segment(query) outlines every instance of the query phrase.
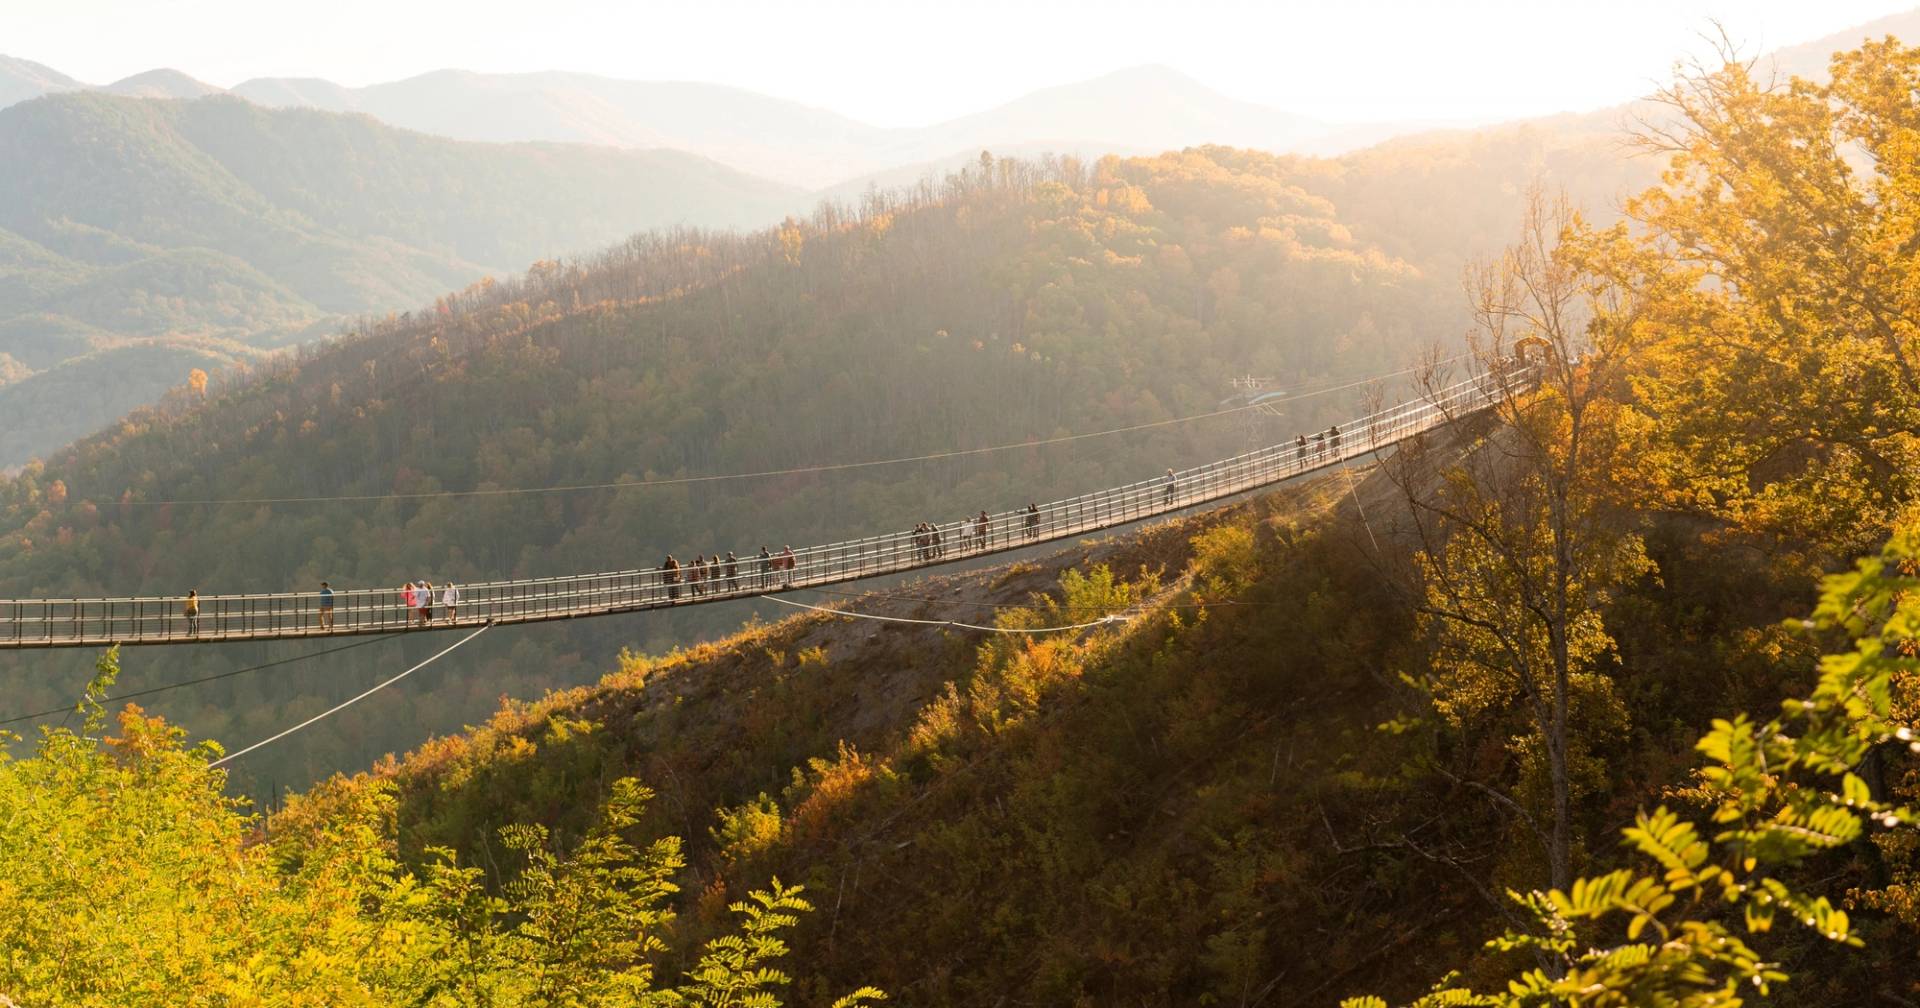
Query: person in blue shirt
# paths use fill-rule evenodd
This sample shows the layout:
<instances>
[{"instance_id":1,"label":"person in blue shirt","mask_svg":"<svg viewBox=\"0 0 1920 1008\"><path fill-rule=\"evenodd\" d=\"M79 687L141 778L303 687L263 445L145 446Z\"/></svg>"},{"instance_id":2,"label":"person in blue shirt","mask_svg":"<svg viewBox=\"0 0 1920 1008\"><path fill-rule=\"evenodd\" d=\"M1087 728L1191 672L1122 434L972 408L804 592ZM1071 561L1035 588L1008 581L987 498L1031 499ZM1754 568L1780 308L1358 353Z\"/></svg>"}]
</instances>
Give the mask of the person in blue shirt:
<instances>
[{"instance_id":1,"label":"person in blue shirt","mask_svg":"<svg viewBox=\"0 0 1920 1008\"><path fill-rule=\"evenodd\" d=\"M322 581L318 595L318 620L319 628L323 631L331 631L334 627L334 594L328 582Z\"/></svg>"}]
</instances>

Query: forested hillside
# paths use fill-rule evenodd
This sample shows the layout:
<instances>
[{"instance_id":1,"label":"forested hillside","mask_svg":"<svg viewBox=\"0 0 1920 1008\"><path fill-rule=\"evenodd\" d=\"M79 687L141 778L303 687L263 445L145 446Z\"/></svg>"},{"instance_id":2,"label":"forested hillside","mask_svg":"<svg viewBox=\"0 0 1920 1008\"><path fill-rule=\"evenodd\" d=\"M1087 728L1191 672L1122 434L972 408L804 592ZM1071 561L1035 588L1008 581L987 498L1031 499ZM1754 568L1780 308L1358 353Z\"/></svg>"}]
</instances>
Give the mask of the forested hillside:
<instances>
[{"instance_id":1,"label":"forested hillside","mask_svg":"<svg viewBox=\"0 0 1920 1008\"><path fill-rule=\"evenodd\" d=\"M0 318L8 353L43 381L17 386L18 370L0 388L0 465L15 464L103 426L216 356L223 362L258 359L262 351L333 331L344 317L412 308L485 275L508 275L537 260L590 250L646 228L669 226L764 226L798 204L794 192L682 153L533 145L499 146L457 143L396 130L364 117L265 109L231 98L170 102L67 93L0 109L0 153L9 167L0 183ZM77 374L66 363L113 380L51 412L42 408L56 389L74 388Z\"/></svg>"},{"instance_id":2,"label":"forested hillside","mask_svg":"<svg viewBox=\"0 0 1920 1008\"><path fill-rule=\"evenodd\" d=\"M1212 412L1247 372L1305 392L1400 368L1461 330L1455 258L1414 264L1352 235L1342 206L1305 191L1316 165L1247 152L1212 149L1091 165L989 161L948 182L744 239L688 232L641 238L594 259L543 267L519 281L477 287L234 383L217 374L204 403L187 391L9 482L0 592L11 595L267 590L542 574L652 563L661 557L822 540L1064 495L1323 426L1359 410L1370 388L1302 398L1251 435L1238 418L1179 425L1110 438L940 462L768 479L549 494L216 506L163 501L403 494L622 482L841 463L1007 443ZM338 733L247 767L264 781L305 781L482 716L498 695L584 680L625 643L657 651L737 623L739 608L540 629L474 645L459 673L427 676L424 704L393 697L339 723ZM163 707L195 730L232 737L267 733L293 711L335 699L424 644L413 642L175 696ZM131 662L143 682L249 664L289 653L244 647ZM30 707L60 703L73 689L54 658L35 656L9 662L10 690Z\"/></svg>"}]
</instances>

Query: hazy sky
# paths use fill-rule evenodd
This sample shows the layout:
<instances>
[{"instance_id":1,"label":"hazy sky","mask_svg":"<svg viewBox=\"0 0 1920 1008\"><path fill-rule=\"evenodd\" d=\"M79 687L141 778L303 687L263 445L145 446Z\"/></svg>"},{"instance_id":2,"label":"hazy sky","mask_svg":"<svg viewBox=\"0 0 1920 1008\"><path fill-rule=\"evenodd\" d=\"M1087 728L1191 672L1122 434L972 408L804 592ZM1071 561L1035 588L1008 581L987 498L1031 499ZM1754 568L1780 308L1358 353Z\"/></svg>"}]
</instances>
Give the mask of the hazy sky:
<instances>
[{"instance_id":1,"label":"hazy sky","mask_svg":"<svg viewBox=\"0 0 1920 1008\"><path fill-rule=\"evenodd\" d=\"M1229 95L1331 120L1492 119L1600 107L1646 92L1681 56L1709 51L1701 36L1717 18L1750 53L1801 42L1914 6L1893 0L1324 0L1239 3L1197 0L1182 3L910 0L623 0L0 0L0 52L38 61L89 82L103 83L155 66L170 66L224 87L254 76L319 76L358 86L450 66L483 71L574 70L627 78L715 81L804 101L880 125L921 125L986 107L1030 90L1143 63L1168 64Z\"/></svg>"}]
</instances>

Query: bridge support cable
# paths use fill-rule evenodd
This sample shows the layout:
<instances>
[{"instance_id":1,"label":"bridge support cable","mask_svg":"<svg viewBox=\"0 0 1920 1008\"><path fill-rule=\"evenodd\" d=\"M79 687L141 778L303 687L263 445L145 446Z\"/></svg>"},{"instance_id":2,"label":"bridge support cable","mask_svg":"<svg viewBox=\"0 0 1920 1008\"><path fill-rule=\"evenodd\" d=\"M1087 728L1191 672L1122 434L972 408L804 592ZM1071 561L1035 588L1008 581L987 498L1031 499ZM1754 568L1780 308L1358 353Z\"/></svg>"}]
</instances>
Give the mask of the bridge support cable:
<instances>
[{"instance_id":1,"label":"bridge support cable","mask_svg":"<svg viewBox=\"0 0 1920 1008\"><path fill-rule=\"evenodd\" d=\"M314 724L403 679L474 639L492 627L494 623L485 623L458 641L421 662L396 675L321 713L265 739L213 761L210 766L218 767Z\"/></svg>"},{"instance_id":2,"label":"bridge support cable","mask_svg":"<svg viewBox=\"0 0 1920 1008\"><path fill-rule=\"evenodd\" d=\"M1078 630L1126 621L1124 613L1114 613L1092 621L1056 627L1038 628L1015 628L979 625L949 620L936 620L886 616L824 607L793 601L770 595L758 596L766 600L799 608L840 616L893 623L927 625L1005 634L1040 634Z\"/></svg>"}]
</instances>

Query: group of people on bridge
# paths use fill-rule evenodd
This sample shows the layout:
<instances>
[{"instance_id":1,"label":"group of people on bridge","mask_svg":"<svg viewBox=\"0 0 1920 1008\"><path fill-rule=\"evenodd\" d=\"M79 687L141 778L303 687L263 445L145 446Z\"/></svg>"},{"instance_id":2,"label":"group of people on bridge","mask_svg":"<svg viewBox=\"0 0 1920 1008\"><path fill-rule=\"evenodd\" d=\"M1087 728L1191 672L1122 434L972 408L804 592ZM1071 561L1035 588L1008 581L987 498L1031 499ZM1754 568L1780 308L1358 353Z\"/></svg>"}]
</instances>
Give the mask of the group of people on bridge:
<instances>
[{"instance_id":1,"label":"group of people on bridge","mask_svg":"<svg viewBox=\"0 0 1920 1008\"><path fill-rule=\"evenodd\" d=\"M983 551L991 545L994 530L992 517L982 509L976 516L961 519L948 526L923 521L914 526L911 536L915 556L924 561L931 561L946 557L950 544L957 550ZM1036 539L1040 533L1042 516L1037 504L1031 502L1022 513L1023 537L1028 540Z\"/></svg>"},{"instance_id":2,"label":"group of people on bridge","mask_svg":"<svg viewBox=\"0 0 1920 1008\"><path fill-rule=\"evenodd\" d=\"M1317 459L1327 454L1338 455L1341 443L1341 433L1337 425L1329 427L1326 431L1314 434L1311 445L1305 435L1297 436L1295 444L1295 457L1297 462L1303 463L1310 457Z\"/></svg>"},{"instance_id":3,"label":"group of people on bridge","mask_svg":"<svg viewBox=\"0 0 1920 1008\"><path fill-rule=\"evenodd\" d=\"M460 600L460 590L450 582L438 589L429 581L423 579L417 582L407 582L400 590L401 602L409 612L408 625L431 626L436 589L440 592L439 598L445 621L452 624L457 618L457 606ZM327 582L322 582L320 598L320 624L322 629L331 629L333 624L333 594Z\"/></svg>"},{"instance_id":4,"label":"group of people on bridge","mask_svg":"<svg viewBox=\"0 0 1920 1008\"><path fill-rule=\"evenodd\" d=\"M685 584L692 598L740 591L740 560L733 551L728 551L723 559L717 552L710 558L702 554L684 566L671 554L666 555L660 567L660 582L665 587L670 601L679 601L681 584ZM778 574L784 584L790 584L797 558L791 546L787 546L778 554L772 554L764 544L756 557L749 559L757 564L757 577L754 587L759 590L771 589Z\"/></svg>"}]
</instances>

